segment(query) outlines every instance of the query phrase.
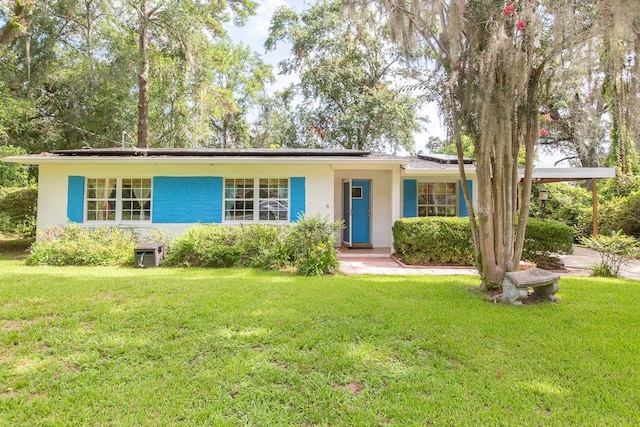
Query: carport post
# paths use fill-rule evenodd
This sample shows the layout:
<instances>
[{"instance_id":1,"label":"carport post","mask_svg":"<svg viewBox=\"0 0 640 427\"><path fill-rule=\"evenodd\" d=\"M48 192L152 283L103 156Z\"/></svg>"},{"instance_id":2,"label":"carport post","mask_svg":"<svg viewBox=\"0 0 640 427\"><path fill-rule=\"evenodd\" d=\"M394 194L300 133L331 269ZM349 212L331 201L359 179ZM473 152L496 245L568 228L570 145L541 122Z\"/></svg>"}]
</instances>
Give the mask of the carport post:
<instances>
[{"instance_id":1,"label":"carport post","mask_svg":"<svg viewBox=\"0 0 640 427\"><path fill-rule=\"evenodd\" d=\"M593 226L593 235L598 237L598 212L597 189L597 180L594 178L591 179L592 185L592 194Z\"/></svg>"}]
</instances>

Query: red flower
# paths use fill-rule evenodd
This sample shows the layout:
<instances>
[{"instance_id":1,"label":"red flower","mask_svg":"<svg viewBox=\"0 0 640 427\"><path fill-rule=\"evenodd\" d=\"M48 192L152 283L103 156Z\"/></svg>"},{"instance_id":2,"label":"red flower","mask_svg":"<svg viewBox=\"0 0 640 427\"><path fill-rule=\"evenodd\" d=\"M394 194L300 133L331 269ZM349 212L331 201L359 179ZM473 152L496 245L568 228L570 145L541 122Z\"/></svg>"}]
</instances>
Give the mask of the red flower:
<instances>
[{"instance_id":1,"label":"red flower","mask_svg":"<svg viewBox=\"0 0 640 427\"><path fill-rule=\"evenodd\" d=\"M547 122L552 122L553 120L550 113L547 113L543 115L542 118L544 120Z\"/></svg>"},{"instance_id":2,"label":"red flower","mask_svg":"<svg viewBox=\"0 0 640 427\"><path fill-rule=\"evenodd\" d=\"M548 135L549 132L546 129L542 128L541 128L539 133L540 135L540 137L544 137Z\"/></svg>"},{"instance_id":3,"label":"red flower","mask_svg":"<svg viewBox=\"0 0 640 427\"><path fill-rule=\"evenodd\" d=\"M503 10L503 15L506 16L511 16L514 14L515 10L515 5L513 4L508 4Z\"/></svg>"},{"instance_id":4,"label":"red flower","mask_svg":"<svg viewBox=\"0 0 640 427\"><path fill-rule=\"evenodd\" d=\"M526 23L523 21L518 21L516 24L516 26L517 30L522 31L526 29Z\"/></svg>"}]
</instances>

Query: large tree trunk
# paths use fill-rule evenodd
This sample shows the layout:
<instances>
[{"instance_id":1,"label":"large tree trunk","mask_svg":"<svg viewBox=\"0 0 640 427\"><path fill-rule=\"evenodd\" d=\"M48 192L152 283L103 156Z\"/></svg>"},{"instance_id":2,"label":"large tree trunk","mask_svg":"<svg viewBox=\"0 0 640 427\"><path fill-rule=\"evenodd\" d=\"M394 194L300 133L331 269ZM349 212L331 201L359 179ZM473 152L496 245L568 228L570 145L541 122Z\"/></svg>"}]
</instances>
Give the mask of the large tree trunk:
<instances>
[{"instance_id":1,"label":"large tree trunk","mask_svg":"<svg viewBox=\"0 0 640 427\"><path fill-rule=\"evenodd\" d=\"M148 26L149 12L149 5L148 0L141 0L141 6L139 14L139 52L140 58L138 78L139 87L138 114L138 121L137 144L138 148L147 148L148 144L148 107L149 101L148 88L149 66Z\"/></svg>"}]
</instances>

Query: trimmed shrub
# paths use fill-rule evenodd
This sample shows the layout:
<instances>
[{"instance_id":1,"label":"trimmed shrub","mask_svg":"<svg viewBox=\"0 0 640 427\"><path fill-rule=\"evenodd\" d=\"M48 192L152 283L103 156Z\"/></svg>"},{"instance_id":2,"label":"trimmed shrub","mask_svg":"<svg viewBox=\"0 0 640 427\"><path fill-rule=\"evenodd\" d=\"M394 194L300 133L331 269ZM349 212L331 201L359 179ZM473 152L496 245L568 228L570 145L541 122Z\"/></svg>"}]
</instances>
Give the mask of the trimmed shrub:
<instances>
[{"instance_id":1,"label":"trimmed shrub","mask_svg":"<svg viewBox=\"0 0 640 427\"><path fill-rule=\"evenodd\" d=\"M404 218L397 221L393 227L394 246L397 254L406 264L425 265L474 265L474 251L469 220L465 218L448 218L430 217L428 218ZM533 219L529 219L526 234L523 252L523 258L543 264L549 264L550 253L571 253L573 249L573 228L557 221Z\"/></svg>"},{"instance_id":2,"label":"trimmed shrub","mask_svg":"<svg viewBox=\"0 0 640 427\"><path fill-rule=\"evenodd\" d=\"M431 217L427 218L403 218L395 222L392 228L396 253L406 264L467 265L473 265L475 257L470 226L468 218L450 218Z\"/></svg>"},{"instance_id":3,"label":"trimmed shrub","mask_svg":"<svg viewBox=\"0 0 640 427\"><path fill-rule=\"evenodd\" d=\"M132 266L134 261L134 250L136 243L136 234L130 229L125 229L114 227L86 228L73 223L63 227L49 228L40 233L36 242L31 246L30 254L27 258L27 265L47 265L62 266L67 265L90 266Z\"/></svg>"},{"instance_id":4,"label":"trimmed shrub","mask_svg":"<svg viewBox=\"0 0 640 427\"><path fill-rule=\"evenodd\" d=\"M14 188L3 188L0 194L0 231L16 234L26 237L31 237L35 236L36 227L37 197L38 192L37 187L33 186L28 187Z\"/></svg>"},{"instance_id":5,"label":"trimmed shrub","mask_svg":"<svg viewBox=\"0 0 640 427\"><path fill-rule=\"evenodd\" d=\"M551 265L550 258L552 253L565 254L573 252L573 228L559 221L530 218L527 223L523 253L523 259L532 261L542 266Z\"/></svg>"}]
</instances>

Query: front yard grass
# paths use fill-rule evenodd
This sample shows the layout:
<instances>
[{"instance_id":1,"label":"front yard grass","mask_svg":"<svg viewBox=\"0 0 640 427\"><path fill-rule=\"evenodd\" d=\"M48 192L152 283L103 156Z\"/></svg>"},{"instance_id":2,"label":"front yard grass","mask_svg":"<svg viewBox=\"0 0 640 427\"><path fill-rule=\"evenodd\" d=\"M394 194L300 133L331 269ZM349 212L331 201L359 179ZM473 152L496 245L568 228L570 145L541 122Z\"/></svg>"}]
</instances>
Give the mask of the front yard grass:
<instances>
[{"instance_id":1,"label":"front yard grass","mask_svg":"<svg viewBox=\"0 0 640 427\"><path fill-rule=\"evenodd\" d=\"M478 283L474 277L338 277L310 278L251 270L67 268L25 267L22 261L2 259L0 265L0 425L381 425L640 425L640 282L590 278L563 278L560 282L559 303L513 307L488 303L468 289Z\"/></svg>"}]
</instances>

